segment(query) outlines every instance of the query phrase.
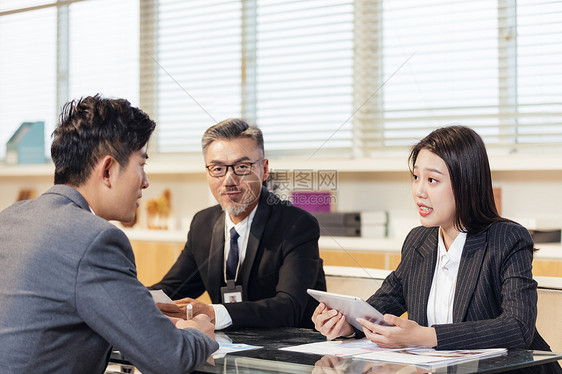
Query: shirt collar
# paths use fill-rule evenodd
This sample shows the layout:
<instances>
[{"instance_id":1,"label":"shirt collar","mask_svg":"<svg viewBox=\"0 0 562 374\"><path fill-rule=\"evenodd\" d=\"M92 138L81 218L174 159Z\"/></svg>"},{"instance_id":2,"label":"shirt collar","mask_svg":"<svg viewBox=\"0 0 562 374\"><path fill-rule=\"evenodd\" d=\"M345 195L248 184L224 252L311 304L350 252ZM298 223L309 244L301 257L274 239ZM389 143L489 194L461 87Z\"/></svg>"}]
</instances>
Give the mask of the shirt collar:
<instances>
[{"instance_id":1,"label":"shirt collar","mask_svg":"<svg viewBox=\"0 0 562 374\"><path fill-rule=\"evenodd\" d=\"M465 231L459 233L451 245L448 251L446 250L442 236L441 231L441 227L438 232L438 244L439 256L447 255L451 259L459 262L461 257L465 242L466 242L467 234Z\"/></svg>"},{"instance_id":2,"label":"shirt collar","mask_svg":"<svg viewBox=\"0 0 562 374\"><path fill-rule=\"evenodd\" d=\"M228 234L233 226L240 235L242 234L242 233L247 231L248 227L252 222L257 210L259 203L253 208L253 209L247 217L237 224L234 224L231 219L229 214L225 211L225 217L226 231Z\"/></svg>"}]
</instances>

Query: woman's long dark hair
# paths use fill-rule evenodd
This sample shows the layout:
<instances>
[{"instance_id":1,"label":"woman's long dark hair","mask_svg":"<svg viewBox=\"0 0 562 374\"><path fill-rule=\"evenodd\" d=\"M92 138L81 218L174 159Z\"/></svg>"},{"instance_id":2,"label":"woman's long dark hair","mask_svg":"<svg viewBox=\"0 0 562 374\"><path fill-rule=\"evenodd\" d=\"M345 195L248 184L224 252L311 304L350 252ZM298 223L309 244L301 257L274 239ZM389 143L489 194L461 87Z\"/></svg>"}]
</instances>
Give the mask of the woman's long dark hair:
<instances>
[{"instance_id":1,"label":"woman's long dark hair","mask_svg":"<svg viewBox=\"0 0 562 374\"><path fill-rule=\"evenodd\" d=\"M460 231L464 230L469 233L475 233L483 231L496 221L510 221L498 215L493 194L491 174L487 153L482 138L472 129L462 126L450 126L438 129L432 132L413 147L410 153L409 159L410 171L414 167L419 153L422 149L426 149L443 159L448 169L451 180L456 210L454 226Z\"/></svg>"}]
</instances>

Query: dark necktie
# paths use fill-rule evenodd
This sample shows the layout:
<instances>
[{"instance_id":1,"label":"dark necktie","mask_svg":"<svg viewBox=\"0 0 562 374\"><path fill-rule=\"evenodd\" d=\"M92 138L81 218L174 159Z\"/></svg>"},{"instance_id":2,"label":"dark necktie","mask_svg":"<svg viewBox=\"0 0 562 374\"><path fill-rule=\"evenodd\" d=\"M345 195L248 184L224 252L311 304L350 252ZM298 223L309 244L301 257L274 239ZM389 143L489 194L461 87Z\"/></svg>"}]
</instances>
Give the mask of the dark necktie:
<instances>
[{"instance_id":1,"label":"dark necktie","mask_svg":"<svg viewBox=\"0 0 562 374\"><path fill-rule=\"evenodd\" d=\"M230 229L230 248L226 264L226 269L227 279L235 279L239 260L239 249L237 240L240 235L236 231L234 227Z\"/></svg>"}]
</instances>

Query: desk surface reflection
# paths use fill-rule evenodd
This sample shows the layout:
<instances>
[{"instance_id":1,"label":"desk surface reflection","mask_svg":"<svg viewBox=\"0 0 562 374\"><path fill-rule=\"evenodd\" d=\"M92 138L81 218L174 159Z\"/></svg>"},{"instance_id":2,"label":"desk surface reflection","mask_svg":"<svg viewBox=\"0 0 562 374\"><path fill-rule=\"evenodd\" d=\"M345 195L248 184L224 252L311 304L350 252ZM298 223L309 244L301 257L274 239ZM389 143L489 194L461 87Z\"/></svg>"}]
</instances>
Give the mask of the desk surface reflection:
<instances>
[{"instance_id":1,"label":"desk surface reflection","mask_svg":"<svg viewBox=\"0 0 562 374\"><path fill-rule=\"evenodd\" d=\"M281 328L279 329L244 329L228 331L217 333L219 339L229 339L234 343L241 343L264 347L259 349L249 350L228 354L223 357L216 358L198 368L196 373L315 373L345 374L350 373L448 373L490 373L516 369L562 360L562 354L549 352L522 350L510 350L506 356L495 357L456 365L445 366L430 370L410 365L359 360L350 358L342 358L309 354L279 350L279 348L309 343L324 341L325 337L313 330L297 328ZM110 361L114 363L127 363L118 354L114 354Z\"/></svg>"}]
</instances>

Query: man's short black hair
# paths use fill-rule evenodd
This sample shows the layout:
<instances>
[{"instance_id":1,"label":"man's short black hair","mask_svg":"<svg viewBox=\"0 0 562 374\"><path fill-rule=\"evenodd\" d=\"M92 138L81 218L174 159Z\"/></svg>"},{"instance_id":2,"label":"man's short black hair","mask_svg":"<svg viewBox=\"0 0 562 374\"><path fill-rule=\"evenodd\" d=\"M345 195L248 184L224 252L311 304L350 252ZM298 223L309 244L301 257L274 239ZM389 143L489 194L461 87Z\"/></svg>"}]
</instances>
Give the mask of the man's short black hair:
<instances>
[{"instance_id":1,"label":"man's short black hair","mask_svg":"<svg viewBox=\"0 0 562 374\"><path fill-rule=\"evenodd\" d=\"M98 160L107 155L114 157L121 167L125 167L132 153L136 152L146 145L156 125L142 110L134 107L125 99L117 99L103 98L100 94L71 101L64 105L57 128L52 132L53 140L51 148L51 156L55 165L55 184L67 184L78 187L86 181Z\"/></svg>"}]
</instances>

